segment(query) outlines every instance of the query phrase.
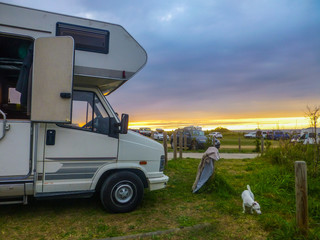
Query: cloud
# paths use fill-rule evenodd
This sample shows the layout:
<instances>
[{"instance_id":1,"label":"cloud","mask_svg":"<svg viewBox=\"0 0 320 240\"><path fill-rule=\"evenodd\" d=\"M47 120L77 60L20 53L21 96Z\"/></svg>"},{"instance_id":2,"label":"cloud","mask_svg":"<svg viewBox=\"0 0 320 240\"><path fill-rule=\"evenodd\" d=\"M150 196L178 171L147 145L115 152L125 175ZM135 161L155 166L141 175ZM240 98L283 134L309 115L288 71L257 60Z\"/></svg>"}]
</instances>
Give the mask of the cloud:
<instances>
[{"instance_id":1,"label":"cloud","mask_svg":"<svg viewBox=\"0 0 320 240\"><path fill-rule=\"evenodd\" d=\"M178 17L178 15L182 14L185 10L185 8L181 6L179 7L175 7L171 10L161 16L159 16L160 23L161 22L169 22L173 20L174 18Z\"/></svg>"},{"instance_id":2,"label":"cloud","mask_svg":"<svg viewBox=\"0 0 320 240\"><path fill-rule=\"evenodd\" d=\"M148 52L148 63L143 70L109 97L117 110L134 114L136 118L145 118L172 119L181 116L192 118L196 116L227 116L282 115L303 114L306 104L313 105L319 103L320 75L320 2L315 0L306 1L276 0L263 0L259 1L245 0L226 0L152 1L146 0L133 3L129 0L124 0L118 3L99 0L90 1L86 0L57 1L33 0L28 1L14 0L9 2L61 13L91 18L123 25Z\"/></svg>"}]
</instances>

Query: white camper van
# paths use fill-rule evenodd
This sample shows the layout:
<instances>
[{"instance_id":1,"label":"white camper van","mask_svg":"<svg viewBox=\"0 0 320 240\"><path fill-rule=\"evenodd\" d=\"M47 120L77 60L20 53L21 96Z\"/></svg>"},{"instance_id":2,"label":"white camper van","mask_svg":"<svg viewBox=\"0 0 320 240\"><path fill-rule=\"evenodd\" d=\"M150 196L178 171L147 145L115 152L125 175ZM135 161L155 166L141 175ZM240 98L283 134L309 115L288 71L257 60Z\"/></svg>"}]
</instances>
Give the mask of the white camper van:
<instances>
[{"instance_id":1,"label":"white camper van","mask_svg":"<svg viewBox=\"0 0 320 240\"><path fill-rule=\"evenodd\" d=\"M132 131L128 131L128 115L122 114L121 121L105 98L137 73L146 64L147 56L145 51L124 28L118 25L58 14L0 3L0 163L0 204L27 203L28 196L39 198L89 196L96 192L100 193L101 202L105 208L113 212L131 212L141 201L145 187L154 190L164 188L168 180L167 176L163 174L164 166L164 150L161 144Z\"/></svg>"}]
</instances>

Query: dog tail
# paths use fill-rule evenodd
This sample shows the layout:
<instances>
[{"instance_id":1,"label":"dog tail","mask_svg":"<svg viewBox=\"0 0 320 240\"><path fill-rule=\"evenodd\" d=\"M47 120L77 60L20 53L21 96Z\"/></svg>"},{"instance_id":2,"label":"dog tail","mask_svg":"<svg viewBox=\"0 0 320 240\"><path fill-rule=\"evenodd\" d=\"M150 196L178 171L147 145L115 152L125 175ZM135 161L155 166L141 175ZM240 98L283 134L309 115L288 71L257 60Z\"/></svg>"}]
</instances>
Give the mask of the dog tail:
<instances>
[{"instance_id":1,"label":"dog tail","mask_svg":"<svg viewBox=\"0 0 320 240\"><path fill-rule=\"evenodd\" d=\"M251 192L251 189L249 185L247 185L247 189Z\"/></svg>"}]
</instances>

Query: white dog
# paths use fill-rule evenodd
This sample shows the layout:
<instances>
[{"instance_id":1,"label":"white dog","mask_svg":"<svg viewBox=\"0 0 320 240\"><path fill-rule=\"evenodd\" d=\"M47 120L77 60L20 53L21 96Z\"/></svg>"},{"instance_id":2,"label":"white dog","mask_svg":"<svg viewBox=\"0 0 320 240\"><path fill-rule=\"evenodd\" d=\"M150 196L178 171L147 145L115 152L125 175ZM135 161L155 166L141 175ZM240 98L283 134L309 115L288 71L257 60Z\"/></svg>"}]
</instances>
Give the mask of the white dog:
<instances>
[{"instance_id":1,"label":"white dog","mask_svg":"<svg viewBox=\"0 0 320 240\"><path fill-rule=\"evenodd\" d=\"M247 188L248 190L243 191L241 197L242 195L243 203L243 213L245 213L246 209L246 207L250 209L251 215L253 212L253 210L255 210L257 214L261 214L260 206L258 202L254 201L254 196L251 190L249 185L247 185Z\"/></svg>"}]
</instances>

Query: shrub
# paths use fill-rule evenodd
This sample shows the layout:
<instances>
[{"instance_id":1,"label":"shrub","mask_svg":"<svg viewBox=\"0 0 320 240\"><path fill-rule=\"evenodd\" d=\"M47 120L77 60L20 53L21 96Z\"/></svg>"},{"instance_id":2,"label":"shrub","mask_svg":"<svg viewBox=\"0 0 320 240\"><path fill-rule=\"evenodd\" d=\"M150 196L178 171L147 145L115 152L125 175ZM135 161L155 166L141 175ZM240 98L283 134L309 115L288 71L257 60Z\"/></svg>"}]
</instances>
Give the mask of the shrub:
<instances>
[{"instance_id":1,"label":"shrub","mask_svg":"<svg viewBox=\"0 0 320 240\"><path fill-rule=\"evenodd\" d=\"M205 149L209 149L207 148L211 147L215 145L213 142L213 136L211 135L207 135L207 137L206 141L204 145Z\"/></svg>"},{"instance_id":2,"label":"shrub","mask_svg":"<svg viewBox=\"0 0 320 240\"><path fill-rule=\"evenodd\" d=\"M260 138L256 138L255 141L255 143L256 147L254 151L257 152L261 152L261 143Z\"/></svg>"},{"instance_id":3,"label":"shrub","mask_svg":"<svg viewBox=\"0 0 320 240\"><path fill-rule=\"evenodd\" d=\"M287 141L280 141L279 148L269 148L266 152L265 157L267 158L274 164L284 165L288 165L292 166L292 164L296 161L305 161L310 169L313 169L314 161L313 163L313 158L314 154L313 147L312 145L294 144L291 143Z\"/></svg>"}]
</instances>

